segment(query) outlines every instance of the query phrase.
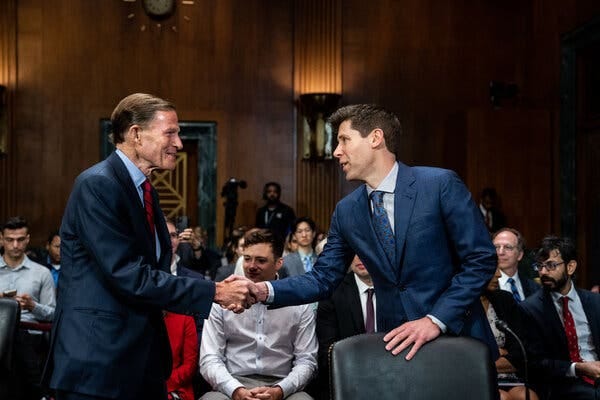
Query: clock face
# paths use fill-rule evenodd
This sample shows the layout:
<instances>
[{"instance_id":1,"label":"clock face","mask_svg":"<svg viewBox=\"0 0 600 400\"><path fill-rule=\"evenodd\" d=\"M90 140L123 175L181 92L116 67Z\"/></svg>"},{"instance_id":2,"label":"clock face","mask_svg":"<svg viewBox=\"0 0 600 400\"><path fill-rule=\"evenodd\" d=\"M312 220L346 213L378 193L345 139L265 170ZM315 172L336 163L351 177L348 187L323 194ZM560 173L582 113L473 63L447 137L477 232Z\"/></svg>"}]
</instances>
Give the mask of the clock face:
<instances>
[{"instance_id":1,"label":"clock face","mask_svg":"<svg viewBox=\"0 0 600 400\"><path fill-rule=\"evenodd\" d=\"M145 11L150 17L158 19L163 19L169 17L174 12L175 4L175 0L142 0L143 7Z\"/></svg>"}]
</instances>

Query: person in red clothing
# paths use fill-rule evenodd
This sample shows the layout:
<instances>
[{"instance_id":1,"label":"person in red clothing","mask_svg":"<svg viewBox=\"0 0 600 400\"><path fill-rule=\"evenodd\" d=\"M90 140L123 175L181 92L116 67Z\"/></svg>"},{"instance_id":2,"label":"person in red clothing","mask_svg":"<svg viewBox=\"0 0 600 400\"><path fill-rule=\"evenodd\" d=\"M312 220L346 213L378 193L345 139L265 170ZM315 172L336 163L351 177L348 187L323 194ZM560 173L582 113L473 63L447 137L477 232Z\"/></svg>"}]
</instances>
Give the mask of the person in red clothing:
<instances>
[{"instance_id":1,"label":"person in red clothing","mask_svg":"<svg viewBox=\"0 0 600 400\"><path fill-rule=\"evenodd\" d=\"M168 400L194 400L193 380L198 368L198 341L196 327L194 318L190 316L177 314L169 312L164 312L164 320L168 333L170 344L172 350L173 364L172 372L167 382Z\"/></svg>"}]
</instances>

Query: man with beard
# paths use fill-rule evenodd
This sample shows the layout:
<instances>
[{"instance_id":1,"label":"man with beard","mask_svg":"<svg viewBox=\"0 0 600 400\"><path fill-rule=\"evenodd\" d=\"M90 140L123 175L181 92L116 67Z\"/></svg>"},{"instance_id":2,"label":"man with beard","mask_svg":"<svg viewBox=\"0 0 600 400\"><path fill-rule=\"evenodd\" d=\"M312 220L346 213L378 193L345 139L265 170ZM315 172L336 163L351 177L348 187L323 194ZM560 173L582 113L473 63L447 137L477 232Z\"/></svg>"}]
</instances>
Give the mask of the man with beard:
<instances>
[{"instance_id":1,"label":"man with beard","mask_svg":"<svg viewBox=\"0 0 600 400\"><path fill-rule=\"evenodd\" d=\"M292 208L280 201L281 193L281 187L279 183L275 182L269 182L265 184L263 192L263 200L267 201L266 205L258 209L256 216L256 220L255 227L260 228L265 228L269 229L279 236L283 240L290 231L293 224L296 218L295 214Z\"/></svg>"},{"instance_id":2,"label":"man with beard","mask_svg":"<svg viewBox=\"0 0 600 400\"><path fill-rule=\"evenodd\" d=\"M538 271L544 289L525 300L521 305L526 317L527 346L531 362L530 375L538 393L545 394L548 399L600 399L600 390L595 383L600 379L600 295L575 287L572 278L577 268L577 264L574 244L569 239L550 236L543 239L540 249L536 252L534 268Z\"/></svg>"}]
</instances>

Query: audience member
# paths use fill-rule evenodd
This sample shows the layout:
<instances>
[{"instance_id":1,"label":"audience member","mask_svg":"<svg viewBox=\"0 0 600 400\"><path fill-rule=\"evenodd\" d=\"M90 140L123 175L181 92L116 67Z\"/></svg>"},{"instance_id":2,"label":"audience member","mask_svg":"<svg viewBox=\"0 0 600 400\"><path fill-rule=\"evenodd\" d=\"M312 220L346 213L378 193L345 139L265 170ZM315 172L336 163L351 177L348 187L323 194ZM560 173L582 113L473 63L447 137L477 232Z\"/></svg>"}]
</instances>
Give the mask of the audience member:
<instances>
[{"instance_id":1,"label":"audience member","mask_svg":"<svg viewBox=\"0 0 600 400\"><path fill-rule=\"evenodd\" d=\"M51 232L48 238L45 248L46 248L47 254L45 262L46 266L50 271L54 281L55 286L57 285L60 272L60 247L61 241L60 236L58 230Z\"/></svg>"},{"instance_id":2,"label":"audience member","mask_svg":"<svg viewBox=\"0 0 600 400\"><path fill-rule=\"evenodd\" d=\"M504 214L499 210L498 203L498 196L496 190L490 187L486 187L481 191L479 207L489 232L492 233L506 226L506 220Z\"/></svg>"},{"instance_id":3,"label":"audience member","mask_svg":"<svg viewBox=\"0 0 600 400\"><path fill-rule=\"evenodd\" d=\"M291 276L303 274L310 271L316 261L317 256L314 251L314 244L316 229L316 225L314 221L307 217L300 217L293 223L292 232L296 240L298 247L297 251L286 255L283 259L283 265L281 277Z\"/></svg>"},{"instance_id":4,"label":"audience member","mask_svg":"<svg viewBox=\"0 0 600 400\"><path fill-rule=\"evenodd\" d=\"M283 255L284 257L291 253L296 252L298 248L298 244L294 234L295 233L291 232L286 236L284 247Z\"/></svg>"},{"instance_id":5,"label":"audience member","mask_svg":"<svg viewBox=\"0 0 600 400\"><path fill-rule=\"evenodd\" d=\"M193 386L193 382L198 370L198 338L194 319L190 316L177 314L164 311L164 318L172 353L172 361L173 365L171 374L167 381L168 400L195 400Z\"/></svg>"},{"instance_id":6,"label":"audience member","mask_svg":"<svg viewBox=\"0 0 600 400\"><path fill-rule=\"evenodd\" d=\"M541 247L536 251L534 268L538 271L544 289L531 296L521 303L524 315L531 371L530 375L537 386L536 391L549 400L567 400L600 399L600 388L596 385L600 376L600 295L575 287L573 277L578 266L575 247L571 239L548 236L542 240Z\"/></svg>"},{"instance_id":7,"label":"audience member","mask_svg":"<svg viewBox=\"0 0 600 400\"><path fill-rule=\"evenodd\" d=\"M355 256L350 266L351 273L346 274L342 283L335 291L330 299L320 301L318 305L316 331L319 342L318 360L319 364L319 392L322 399L329 399L329 369L328 354L330 346L336 341L362 333L372 333L376 331L376 297L371 277L359 257Z\"/></svg>"},{"instance_id":8,"label":"audience member","mask_svg":"<svg viewBox=\"0 0 600 400\"><path fill-rule=\"evenodd\" d=\"M25 253L30 240L29 225L23 217L13 217L8 219L2 228L2 239L5 251L0 261L0 297L13 297L19 302L21 309L21 321L32 323L52 321L56 306L54 281L49 270L45 267L30 260ZM39 400L43 394L40 384L40 380L44 361L48 351L48 345L45 335L39 330L20 329L15 347L15 354L16 374L11 399Z\"/></svg>"},{"instance_id":9,"label":"audience member","mask_svg":"<svg viewBox=\"0 0 600 400\"><path fill-rule=\"evenodd\" d=\"M216 274L215 279L216 282L220 282L235 272L236 265L243 262L243 257L242 257L244 241L244 235L248 229L247 227L239 227L235 229L231 239L231 244L227 247L231 249L227 253L231 252L231 256L228 256L229 264L219 267Z\"/></svg>"},{"instance_id":10,"label":"audience member","mask_svg":"<svg viewBox=\"0 0 600 400\"><path fill-rule=\"evenodd\" d=\"M310 272L271 282L259 282L256 286L257 300L278 306L307 303L328 298L342 281L354 255L358 255L372 277L378 300L377 325L382 332L389 332L384 336L385 348L395 355L410 347L405 358L409 361L424 344L445 333L475 337L485 342L493 354L497 354L497 347L482 307L478 299L495 270L497 257L480 213L465 185L454 172L432 167L410 167L396 160L396 144L401 132L401 123L394 114L378 106L362 104L342 107L328 119L339 142L333 154L338 160L348 180L358 180L365 183L338 203L332 217L327 245Z\"/></svg>"},{"instance_id":11,"label":"audience member","mask_svg":"<svg viewBox=\"0 0 600 400\"><path fill-rule=\"evenodd\" d=\"M309 395L301 391L311 380L317 369L316 361L318 345L315 333L315 322L314 313L308 305L271 309L263 304L257 303L244 313L235 314L218 306L213 307L205 326L201 343L200 367L201 373L214 390L202 396L201 400L240 399L312 399ZM283 243L277 235L269 230L260 230L246 233L243 254L245 275L255 282L277 279L277 271L281 268Z\"/></svg>"},{"instance_id":12,"label":"audience member","mask_svg":"<svg viewBox=\"0 0 600 400\"><path fill-rule=\"evenodd\" d=\"M206 231L198 227L191 229L186 229L186 235L183 236L177 253L180 257L183 264L189 268L202 274L207 278L211 280L215 279L216 272L221 265L221 257L217 251L210 249L207 245L207 236Z\"/></svg>"},{"instance_id":13,"label":"audience member","mask_svg":"<svg viewBox=\"0 0 600 400\"><path fill-rule=\"evenodd\" d=\"M496 322L500 320L505 322L513 332L522 338L523 330L522 316L517 303L511 293L499 289L499 280L502 274L498 267L481 298L481 302L483 306L499 349L500 356L495 363L498 374L499 391L501 400L526 400L524 382L517 375L517 370L523 368L523 355L519 344L513 336L505 333L496 327ZM538 400L537 394L530 389L530 400Z\"/></svg>"},{"instance_id":14,"label":"audience member","mask_svg":"<svg viewBox=\"0 0 600 400\"><path fill-rule=\"evenodd\" d=\"M257 210L255 225L258 228L266 228L270 229L282 239L283 241L287 234L291 232L292 225L296 218L294 211L291 207L285 204L280 201L281 193L281 187L279 183L275 182L269 182L265 184L263 191L263 199L267 203Z\"/></svg>"},{"instance_id":15,"label":"audience member","mask_svg":"<svg viewBox=\"0 0 600 400\"><path fill-rule=\"evenodd\" d=\"M523 300L540 289L540 285L531 279L520 277L518 269L519 263L523 257L524 253L524 239L520 232L512 228L503 228L493 234L492 239L498 258L498 266L501 272L501 276L499 280L500 289L511 293L518 303Z\"/></svg>"}]
</instances>

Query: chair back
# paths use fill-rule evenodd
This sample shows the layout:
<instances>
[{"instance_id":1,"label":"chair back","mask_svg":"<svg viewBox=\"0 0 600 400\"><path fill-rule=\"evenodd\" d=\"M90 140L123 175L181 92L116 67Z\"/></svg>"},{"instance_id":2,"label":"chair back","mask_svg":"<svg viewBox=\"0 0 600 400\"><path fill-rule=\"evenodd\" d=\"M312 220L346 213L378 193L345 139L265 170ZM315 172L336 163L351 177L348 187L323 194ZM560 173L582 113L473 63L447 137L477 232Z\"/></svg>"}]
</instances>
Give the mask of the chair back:
<instances>
[{"instance_id":1,"label":"chair back","mask_svg":"<svg viewBox=\"0 0 600 400\"><path fill-rule=\"evenodd\" d=\"M393 400L442 400L462 399L493 400L497 398L496 372L488 347L480 341L467 337L458 337L442 336L424 345L410 361L404 360L409 348L395 357L386 349L382 333L353 336L334 343L329 350L330 366L331 399L336 400L362 399Z\"/></svg>"},{"instance_id":2,"label":"chair back","mask_svg":"<svg viewBox=\"0 0 600 400\"><path fill-rule=\"evenodd\" d=\"M0 298L0 374L4 374L12 370L13 350L19 324L20 316L20 309L19 304L16 300L7 298Z\"/></svg>"}]
</instances>

